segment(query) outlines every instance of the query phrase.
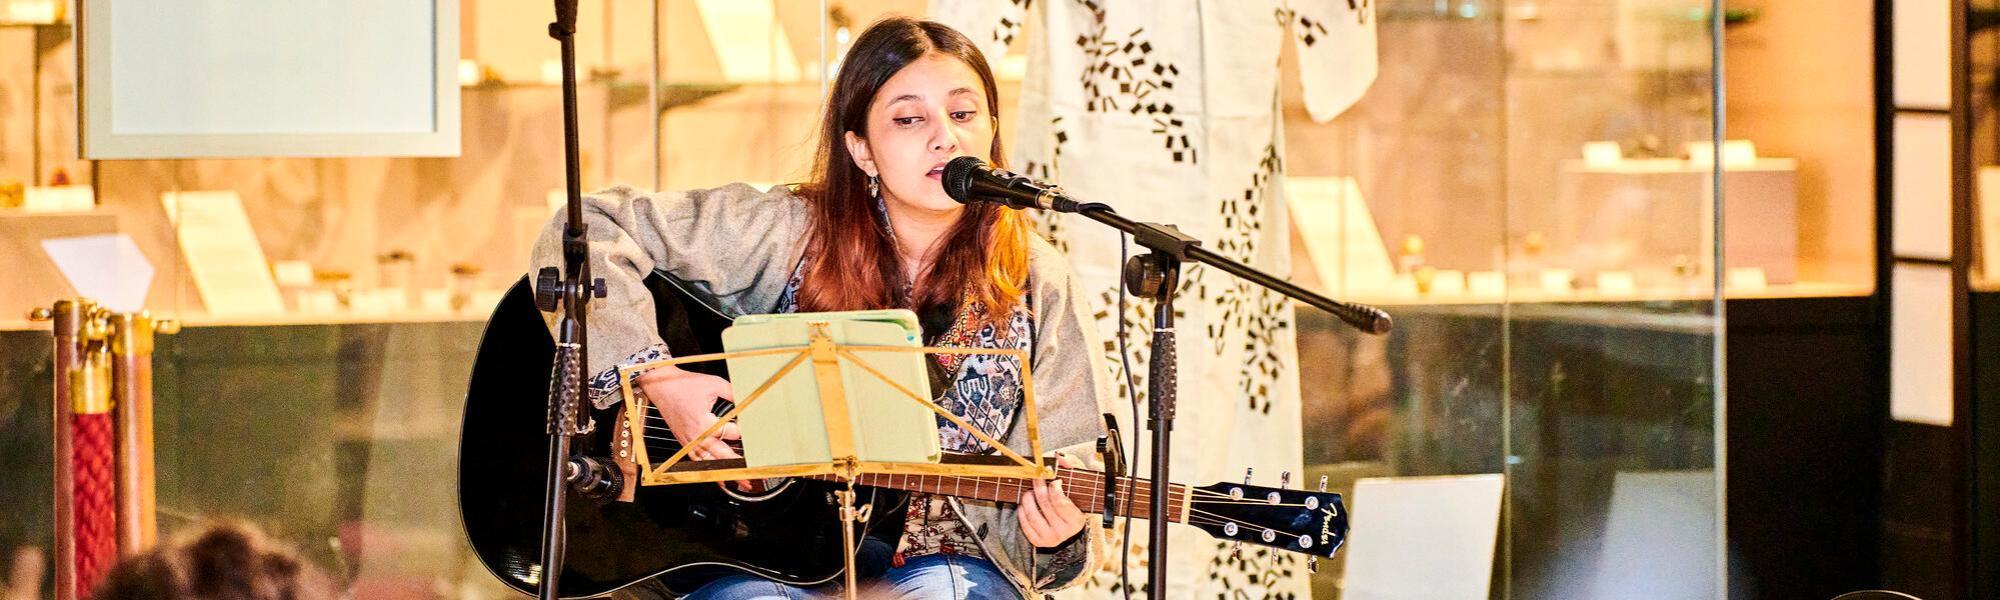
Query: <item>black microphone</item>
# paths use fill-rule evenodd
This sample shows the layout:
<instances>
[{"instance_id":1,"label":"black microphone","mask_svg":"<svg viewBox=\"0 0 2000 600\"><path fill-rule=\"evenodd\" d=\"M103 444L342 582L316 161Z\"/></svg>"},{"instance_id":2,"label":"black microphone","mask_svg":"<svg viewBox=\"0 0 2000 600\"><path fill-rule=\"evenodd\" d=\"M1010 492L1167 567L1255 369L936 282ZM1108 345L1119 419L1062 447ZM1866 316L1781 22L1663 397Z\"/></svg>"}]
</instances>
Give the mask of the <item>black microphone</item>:
<instances>
[{"instance_id":1,"label":"black microphone","mask_svg":"<svg viewBox=\"0 0 2000 600\"><path fill-rule=\"evenodd\" d=\"M950 197L962 203L991 202L1017 209L1035 209L1077 213L1085 205L1066 196L1059 187L1035 181L1024 176L993 167L977 157L963 156L952 160L946 165L943 175L944 189Z\"/></svg>"}]
</instances>

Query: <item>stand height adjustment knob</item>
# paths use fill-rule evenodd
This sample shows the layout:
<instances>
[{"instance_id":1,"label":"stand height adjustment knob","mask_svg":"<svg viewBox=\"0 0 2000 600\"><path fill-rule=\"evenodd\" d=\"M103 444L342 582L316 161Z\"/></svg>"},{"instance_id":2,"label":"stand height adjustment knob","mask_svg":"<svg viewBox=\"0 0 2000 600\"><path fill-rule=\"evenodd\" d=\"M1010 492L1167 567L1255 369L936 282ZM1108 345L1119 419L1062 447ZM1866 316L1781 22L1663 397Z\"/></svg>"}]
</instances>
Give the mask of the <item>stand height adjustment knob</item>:
<instances>
[{"instance_id":1,"label":"stand height adjustment knob","mask_svg":"<svg viewBox=\"0 0 2000 600\"><path fill-rule=\"evenodd\" d=\"M542 312L555 312L559 307L562 294L562 283L559 269L552 267L546 267L538 271L534 296L536 305Z\"/></svg>"}]
</instances>

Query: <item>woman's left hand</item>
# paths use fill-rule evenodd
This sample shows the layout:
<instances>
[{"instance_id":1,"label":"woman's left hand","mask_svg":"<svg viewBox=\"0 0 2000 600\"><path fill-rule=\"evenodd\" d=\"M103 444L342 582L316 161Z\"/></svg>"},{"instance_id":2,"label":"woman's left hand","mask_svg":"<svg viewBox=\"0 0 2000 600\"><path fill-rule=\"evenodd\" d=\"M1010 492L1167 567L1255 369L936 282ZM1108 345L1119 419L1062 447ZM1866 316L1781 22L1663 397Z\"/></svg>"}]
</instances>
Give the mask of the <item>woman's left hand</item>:
<instances>
[{"instance_id":1,"label":"woman's left hand","mask_svg":"<svg viewBox=\"0 0 2000 600\"><path fill-rule=\"evenodd\" d=\"M1017 514L1020 525L1026 537L1034 546L1046 548L1058 545L1072 537L1084 527L1087 517L1065 494L1060 479L1053 483L1043 480L1036 480L1032 488L1022 494ZM1083 468L1083 464L1077 459L1058 453L1057 464L1062 467Z\"/></svg>"}]
</instances>

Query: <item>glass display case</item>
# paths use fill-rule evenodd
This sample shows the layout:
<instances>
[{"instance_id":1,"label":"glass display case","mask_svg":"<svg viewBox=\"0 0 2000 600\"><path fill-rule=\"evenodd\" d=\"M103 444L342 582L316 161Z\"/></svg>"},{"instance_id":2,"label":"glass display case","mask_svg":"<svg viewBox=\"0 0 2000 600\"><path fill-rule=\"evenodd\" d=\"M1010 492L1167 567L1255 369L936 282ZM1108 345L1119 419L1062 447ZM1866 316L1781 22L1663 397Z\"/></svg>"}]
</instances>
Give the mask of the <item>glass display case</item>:
<instances>
[{"instance_id":1,"label":"glass display case","mask_svg":"<svg viewBox=\"0 0 2000 600\"><path fill-rule=\"evenodd\" d=\"M1357 486L1353 511L1362 520L1371 505L1359 486L1500 473L1505 483L1491 587L1493 597L1714 597L1722 588L1726 537L1720 527L1723 399L1718 376L1723 297L1867 293L1870 244L1865 235L1850 247L1829 248L1816 230L1873 226L1845 220L1874 201L1865 189L1841 199L1825 197L1828 166L1792 153L1801 140L1736 129L1735 106L1789 107L1790 97L1730 96L1729 138L1717 149L1717 25L1709 1L1502 1L1378 1L1381 77L1355 107L1325 125L1307 120L1296 82L1284 85L1288 188L1294 212L1296 275L1331 293L1381 303L1399 327L1387 340L1352 334L1327 315L1300 311L1299 355L1333 358L1301 364L1304 404L1306 470ZM1378 565L1363 573L1333 572L1314 579L1317 597L1384 585ZM1343 209L1312 209L1312 186L1341 191L1321 195ZM1359 531L1344 570L1372 549Z\"/></svg>"},{"instance_id":2,"label":"glass display case","mask_svg":"<svg viewBox=\"0 0 2000 600\"><path fill-rule=\"evenodd\" d=\"M1483 544L1492 597L1718 597L1724 585L1720 346L1724 297L1867 294L1872 280L1872 194L1862 191L1873 163L1816 146L1848 100L1827 100L1826 111L1785 114L1814 91L1749 77L1717 111L1718 43L1732 44L1728 71L1784 73L1806 60L1751 41L1736 55L1737 37L1789 22L1776 6L1726 34L1708 0L1377 0L1371 4L1379 75L1354 107L1325 123L1310 115L1293 45L1278 49L1276 209L1292 280L1332 296L1383 305L1398 322L1390 337L1361 335L1302 305L1268 326L1295 340L1297 403L1304 482L1322 477L1354 501L1356 544L1308 577L1314 598L1394 583L1377 564L1354 568L1395 548L1363 537L1372 498L1395 498L1411 484L1457 478L1492 496L1464 520L1498 542ZM461 0L463 152L458 158L378 158L74 161L74 45L65 27L0 25L0 57L0 91L32 90L35 107L0 102L0 256L22 266L0 297L0 504L42 506L47 495L48 335L21 315L76 292L41 240L123 232L157 272L142 305L188 325L157 351L161 526L171 533L223 515L260 522L354 585L357 597L509 597L469 553L454 510L453 466L469 359L490 307L524 271L532 238L561 201L562 117L546 6ZM761 188L805 177L822 93L852 37L882 14L926 15L924 0L585 0L578 34L583 188L687 189L743 181ZM234 197L269 271L276 307L220 310L185 257L190 241L169 214L176 199ZM1042 112L1024 91L1039 30L1032 25L998 57L1003 136ZM0 517L0 549L47 543L47 517L33 512ZM81 205L60 205L60 184L90 184ZM9 203L11 178L44 200ZM1381 509L1376 528L1412 526ZM1080 595L1115 594L1109 575ZM1295 561L1272 574L1308 578Z\"/></svg>"}]
</instances>

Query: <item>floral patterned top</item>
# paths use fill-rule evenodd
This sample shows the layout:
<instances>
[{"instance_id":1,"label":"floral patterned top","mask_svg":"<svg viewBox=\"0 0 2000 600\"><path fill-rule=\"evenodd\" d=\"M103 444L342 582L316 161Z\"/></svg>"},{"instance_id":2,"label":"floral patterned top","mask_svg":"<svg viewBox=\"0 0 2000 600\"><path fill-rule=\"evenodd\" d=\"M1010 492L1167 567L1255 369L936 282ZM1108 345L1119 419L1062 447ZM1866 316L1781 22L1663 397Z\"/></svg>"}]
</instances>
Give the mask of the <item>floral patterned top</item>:
<instances>
[{"instance_id":1,"label":"floral patterned top","mask_svg":"<svg viewBox=\"0 0 2000 600\"><path fill-rule=\"evenodd\" d=\"M937 404L996 439L1004 438L1022 401L1022 365L1010 356L941 354L932 357L942 373L949 374ZM905 558L942 553L984 557L975 535L944 497L930 494L911 494L903 533L895 559L898 564ZM934 347L1033 350L1032 313L1025 298L1015 305L1007 320L989 319L986 304L969 298L962 303L950 326L928 344ZM940 448L947 452L981 454L993 452L989 446L942 417L938 417ZM616 368L597 375L591 382L591 398L600 409L618 401L619 382ZM798 311L797 292L803 280L805 260L800 262L773 312L788 313ZM663 345L652 346L622 361L625 366L661 360L670 355Z\"/></svg>"}]
</instances>

